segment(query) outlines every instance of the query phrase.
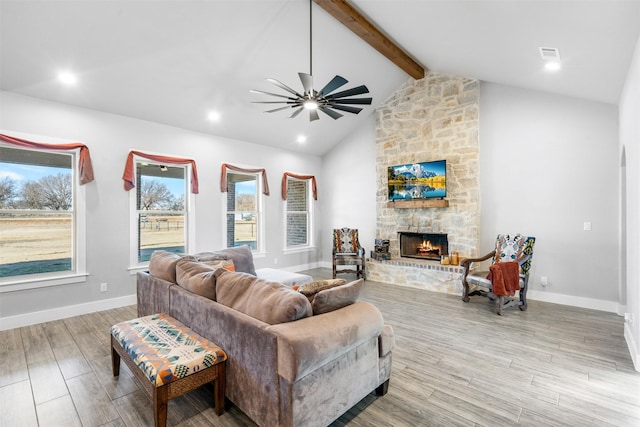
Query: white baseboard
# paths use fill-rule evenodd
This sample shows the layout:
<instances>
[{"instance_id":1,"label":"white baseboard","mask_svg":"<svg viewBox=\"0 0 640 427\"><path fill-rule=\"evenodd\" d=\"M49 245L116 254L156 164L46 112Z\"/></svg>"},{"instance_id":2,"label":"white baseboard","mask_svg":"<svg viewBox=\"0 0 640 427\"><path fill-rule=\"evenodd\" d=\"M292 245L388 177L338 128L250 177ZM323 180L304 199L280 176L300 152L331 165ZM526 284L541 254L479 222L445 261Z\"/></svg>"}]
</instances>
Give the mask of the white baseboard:
<instances>
[{"instance_id":1,"label":"white baseboard","mask_svg":"<svg viewBox=\"0 0 640 427\"><path fill-rule=\"evenodd\" d=\"M137 300L135 294L111 299L102 300L81 304L34 312L0 318L0 330L6 330L51 321L77 316L129 305L136 304Z\"/></svg>"},{"instance_id":2,"label":"white baseboard","mask_svg":"<svg viewBox=\"0 0 640 427\"><path fill-rule=\"evenodd\" d=\"M578 307L616 313L619 314L620 310L624 310L618 302L612 301L601 300L569 295L544 292L534 290L530 290L526 293L528 299Z\"/></svg>"},{"instance_id":3,"label":"white baseboard","mask_svg":"<svg viewBox=\"0 0 640 427\"><path fill-rule=\"evenodd\" d=\"M624 336L636 371L640 372L640 354L637 350L638 348L633 337L632 331L630 325L627 323L625 323L624 328Z\"/></svg>"}]
</instances>

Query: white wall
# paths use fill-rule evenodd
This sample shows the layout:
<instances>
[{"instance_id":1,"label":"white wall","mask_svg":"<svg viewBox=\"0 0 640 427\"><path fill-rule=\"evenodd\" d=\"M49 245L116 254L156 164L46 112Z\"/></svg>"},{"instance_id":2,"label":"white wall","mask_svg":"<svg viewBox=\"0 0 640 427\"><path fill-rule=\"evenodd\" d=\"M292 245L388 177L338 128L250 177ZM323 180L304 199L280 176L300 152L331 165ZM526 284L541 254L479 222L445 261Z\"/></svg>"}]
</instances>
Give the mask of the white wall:
<instances>
[{"instance_id":1,"label":"white wall","mask_svg":"<svg viewBox=\"0 0 640 427\"><path fill-rule=\"evenodd\" d=\"M480 112L481 248L491 248L497 233L520 233L536 236L531 280L532 298L617 312L620 299L618 266L619 168L617 106L487 83L481 85ZM545 289L540 286L540 276L548 276L549 284ZM592 231L583 231L583 222L592 222Z\"/></svg>"},{"instance_id":2,"label":"white wall","mask_svg":"<svg viewBox=\"0 0 640 427\"><path fill-rule=\"evenodd\" d=\"M318 188L319 198L322 202L322 227L324 231L322 237L322 258L324 267L331 267L332 241L332 229L346 227L359 229L359 241L368 253L373 249L376 232L376 169L375 146L376 135L375 126L375 114L370 114L364 124L338 144L327 154L323 158L322 174L323 178L322 186Z\"/></svg>"},{"instance_id":3,"label":"white wall","mask_svg":"<svg viewBox=\"0 0 640 427\"><path fill-rule=\"evenodd\" d=\"M627 312L631 314L633 321L625 323L625 335L636 369L640 372L640 225L639 221L640 215L640 53L640 38L639 38L620 101L619 105L620 113L620 152L624 149L626 157L626 185L622 187L627 191L622 195L624 202L626 223L621 225L621 232L627 235L622 240L626 245L626 259L622 266L626 268L626 296Z\"/></svg>"},{"instance_id":4,"label":"white wall","mask_svg":"<svg viewBox=\"0 0 640 427\"><path fill-rule=\"evenodd\" d=\"M283 242L282 222L283 205L280 194L280 184L283 171L316 175L321 183L321 161L319 157L288 152L254 144L207 135L172 127L36 99L0 91L0 129L84 142L90 148L96 180L86 185L87 205L87 257L88 283L4 293L0 295L0 313L3 328L13 322L21 322L26 318L25 313L44 312L30 316L41 321L58 313L73 315L84 308L89 311L118 303L135 294L135 277L129 273L129 193L124 190L122 176L127 155L130 149L196 159L199 175L200 193L196 197L196 251L216 250L223 246L222 194L219 189L221 162L266 168L271 194L266 200L266 257L255 259L256 267L272 266L274 258L278 258L278 267L296 270L314 266L319 259L319 251L290 254L282 254ZM99 283L108 282L108 293L99 293ZM317 238L323 234L318 217L316 222ZM320 202L316 202L316 211L321 211ZM79 307L76 309L60 309L63 307Z\"/></svg>"}]
</instances>

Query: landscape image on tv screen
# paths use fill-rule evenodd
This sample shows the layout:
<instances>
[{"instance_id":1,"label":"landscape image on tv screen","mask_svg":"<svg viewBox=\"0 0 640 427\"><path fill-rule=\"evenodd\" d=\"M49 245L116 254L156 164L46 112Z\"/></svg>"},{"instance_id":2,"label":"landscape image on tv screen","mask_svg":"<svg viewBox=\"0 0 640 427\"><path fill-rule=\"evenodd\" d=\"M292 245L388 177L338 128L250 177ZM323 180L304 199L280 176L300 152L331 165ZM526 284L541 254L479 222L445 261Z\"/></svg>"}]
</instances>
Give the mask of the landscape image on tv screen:
<instances>
[{"instance_id":1,"label":"landscape image on tv screen","mask_svg":"<svg viewBox=\"0 0 640 427\"><path fill-rule=\"evenodd\" d=\"M438 161L426 162L392 166L388 167L388 200L404 200L434 198L442 198L446 197L446 160L440 160Z\"/></svg>"}]
</instances>

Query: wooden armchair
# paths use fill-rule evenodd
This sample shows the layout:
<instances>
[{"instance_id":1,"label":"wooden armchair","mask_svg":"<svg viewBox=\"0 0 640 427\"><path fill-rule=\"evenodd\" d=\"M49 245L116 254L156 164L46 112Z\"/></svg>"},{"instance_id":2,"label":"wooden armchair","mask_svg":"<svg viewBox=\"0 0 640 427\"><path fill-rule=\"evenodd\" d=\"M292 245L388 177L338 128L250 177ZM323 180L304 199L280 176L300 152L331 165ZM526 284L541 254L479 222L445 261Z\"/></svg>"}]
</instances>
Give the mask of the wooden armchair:
<instances>
[{"instance_id":1,"label":"wooden armchair","mask_svg":"<svg viewBox=\"0 0 640 427\"><path fill-rule=\"evenodd\" d=\"M495 309L497 314L502 315L502 309L517 305L522 312L527 309L526 295L527 291L535 237L526 237L518 234L512 237L508 235L497 235L495 249L491 252L478 258L470 258L462 260L460 264L464 269L462 278L463 292L462 298L463 302L469 302L470 296L479 295L488 297L495 301ZM503 262L517 262L519 269L519 289L516 296L495 295L494 290L494 284L488 277L490 271L471 271L472 263L480 263L492 259L491 265Z\"/></svg>"},{"instance_id":2,"label":"wooden armchair","mask_svg":"<svg viewBox=\"0 0 640 427\"><path fill-rule=\"evenodd\" d=\"M356 273L357 278L361 277L366 280L365 250L360 244L358 238L358 230L347 228L333 229L333 251L332 255L333 261L333 278L335 279L337 274L346 273ZM337 269L338 266L354 266L356 269Z\"/></svg>"}]
</instances>

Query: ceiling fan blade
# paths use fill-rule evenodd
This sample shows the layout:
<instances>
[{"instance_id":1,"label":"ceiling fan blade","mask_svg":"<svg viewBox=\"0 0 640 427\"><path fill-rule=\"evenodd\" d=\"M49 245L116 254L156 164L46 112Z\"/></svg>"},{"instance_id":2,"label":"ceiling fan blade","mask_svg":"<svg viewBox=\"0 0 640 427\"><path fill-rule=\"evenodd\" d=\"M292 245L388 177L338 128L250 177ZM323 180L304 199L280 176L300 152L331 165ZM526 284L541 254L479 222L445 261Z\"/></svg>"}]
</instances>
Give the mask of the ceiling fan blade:
<instances>
[{"instance_id":1,"label":"ceiling fan blade","mask_svg":"<svg viewBox=\"0 0 640 427\"><path fill-rule=\"evenodd\" d=\"M294 118L301 113L304 108L301 105L299 108L292 113L289 117L290 118Z\"/></svg>"},{"instance_id":2,"label":"ceiling fan blade","mask_svg":"<svg viewBox=\"0 0 640 427\"><path fill-rule=\"evenodd\" d=\"M298 74L303 86L305 94L309 94L313 97L313 78L310 74L302 73L299 72Z\"/></svg>"},{"instance_id":3,"label":"ceiling fan blade","mask_svg":"<svg viewBox=\"0 0 640 427\"><path fill-rule=\"evenodd\" d=\"M294 106L284 106L286 107L282 107L270 110L264 112L271 113L279 111L286 110L284 109L294 108Z\"/></svg>"},{"instance_id":4,"label":"ceiling fan blade","mask_svg":"<svg viewBox=\"0 0 640 427\"><path fill-rule=\"evenodd\" d=\"M319 115L317 110L310 110L309 113L310 121L314 121L319 119Z\"/></svg>"},{"instance_id":5,"label":"ceiling fan blade","mask_svg":"<svg viewBox=\"0 0 640 427\"><path fill-rule=\"evenodd\" d=\"M317 96L320 97L327 95L345 84L349 82L344 78L338 75L336 75L330 82L325 85L325 87L321 89Z\"/></svg>"},{"instance_id":6,"label":"ceiling fan blade","mask_svg":"<svg viewBox=\"0 0 640 427\"><path fill-rule=\"evenodd\" d=\"M292 98L286 95L278 94L270 92L263 91L251 89L250 90L251 93L261 94L279 97L288 99L293 100L295 100L295 98Z\"/></svg>"},{"instance_id":7,"label":"ceiling fan blade","mask_svg":"<svg viewBox=\"0 0 640 427\"><path fill-rule=\"evenodd\" d=\"M300 98L304 97L293 89L281 82L276 79L272 78L267 78L266 80L275 85L295 95Z\"/></svg>"},{"instance_id":8,"label":"ceiling fan blade","mask_svg":"<svg viewBox=\"0 0 640 427\"><path fill-rule=\"evenodd\" d=\"M363 104L370 105L372 101L372 98L348 98L346 99L338 99L330 100L329 105L332 105L337 103L342 104Z\"/></svg>"},{"instance_id":9,"label":"ceiling fan blade","mask_svg":"<svg viewBox=\"0 0 640 427\"><path fill-rule=\"evenodd\" d=\"M336 109L347 112L357 114L361 111L362 111L362 108L352 107L344 105L340 105L336 104L337 105L331 105L331 108Z\"/></svg>"},{"instance_id":10,"label":"ceiling fan blade","mask_svg":"<svg viewBox=\"0 0 640 427\"><path fill-rule=\"evenodd\" d=\"M251 101L251 103L264 104L280 104L297 105L298 103L294 101Z\"/></svg>"},{"instance_id":11,"label":"ceiling fan blade","mask_svg":"<svg viewBox=\"0 0 640 427\"><path fill-rule=\"evenodd\" d=\"M366 93L370 93L369 92L368 88L364 85L362 85L357 87L340 92L330 95L329 95L324 98L331 100L338 98L351 96L358 95Z\"/></svg>"},{"instance_id":12,"label":"ceiling fan blade","mask_svg":"<svg viewBox=\"0 0 640 427\"><path fill-rule=\"evenodd\" d=\"M341 117L343 117L343 115L335 111L334 111L328 107L320 106L319 109L323 112L328 115L335 120L336 120Z\"/></svg>"}]
</instances>

